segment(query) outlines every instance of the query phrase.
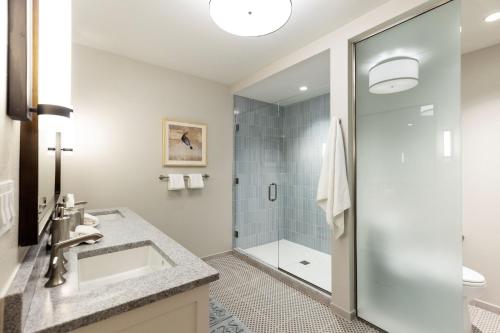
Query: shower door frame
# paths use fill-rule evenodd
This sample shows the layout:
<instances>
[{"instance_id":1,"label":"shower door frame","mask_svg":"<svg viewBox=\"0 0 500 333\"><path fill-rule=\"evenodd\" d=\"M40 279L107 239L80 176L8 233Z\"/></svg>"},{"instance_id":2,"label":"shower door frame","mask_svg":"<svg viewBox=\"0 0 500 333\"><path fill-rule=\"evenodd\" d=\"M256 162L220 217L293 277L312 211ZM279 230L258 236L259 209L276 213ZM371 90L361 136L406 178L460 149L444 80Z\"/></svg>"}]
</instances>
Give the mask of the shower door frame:
<instances>
[{"instance_id":1,"label":"shower door frame","mask_svg":"<svg viewBox=\"0 0 500 333\"><path fill-rule=\"evenodd\" d=\"M429 4L424 4L414 9L409 11L402 15L394 21L390 21L383 24L377 28L368 30L349 40L349 44L348 49L350 54L349 59L351 63L349 67L351 83L349 86L350 92L350 104L348 114L349 121L352 131L349 131L349 141L352 142L352 152L350 157L352 160L352 172L353 178L352 186L353 189L351 197L352 201L353 227L354 255L354 287L355 293L354 297L355 309L354 317L380 330L382 329L358 316L357 312L358 310L357 263L357 180L357 149L356 136L357 132L356 101L356 44L400 25L417 17L423 15L448 3L455 1L461 2L463 0L439 0Z\"/></svg>"}]
</instances>

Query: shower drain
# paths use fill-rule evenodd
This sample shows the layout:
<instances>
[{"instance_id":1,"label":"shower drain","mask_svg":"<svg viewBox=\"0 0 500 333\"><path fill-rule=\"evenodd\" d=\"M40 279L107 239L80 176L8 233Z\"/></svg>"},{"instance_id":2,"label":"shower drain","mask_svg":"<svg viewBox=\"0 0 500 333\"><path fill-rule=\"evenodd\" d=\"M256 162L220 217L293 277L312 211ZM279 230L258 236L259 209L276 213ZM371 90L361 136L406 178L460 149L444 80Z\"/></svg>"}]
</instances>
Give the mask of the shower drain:
<instances>
[{"instance_id":1,"label":"shower drain","mask_svg":"<svg viewBox=\"0 0 500 333\"><path fill-rule=\"evenodd\" d=\"M305 260L299 262L304 265L308 265L311 263L309 261Z\"/></svg>"}]
</instances>

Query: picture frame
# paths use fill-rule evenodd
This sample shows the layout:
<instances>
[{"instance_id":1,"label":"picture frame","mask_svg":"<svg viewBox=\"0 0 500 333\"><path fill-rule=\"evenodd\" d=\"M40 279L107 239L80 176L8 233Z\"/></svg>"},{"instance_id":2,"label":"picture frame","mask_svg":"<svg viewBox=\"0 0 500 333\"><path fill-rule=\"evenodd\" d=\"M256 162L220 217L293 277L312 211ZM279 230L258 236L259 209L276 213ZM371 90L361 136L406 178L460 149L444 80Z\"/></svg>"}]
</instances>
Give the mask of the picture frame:
<instances>
[{"instance_id":1,"label":"picture frame","mask_svg":"<svg viewBox=\"0 0 500 333\"><path fill-rule=\"evenodd\" d=\"M163 149L162 160L164 166L180 166L201 167L207 165L207 125L203 124L177 121L167 119L163 119Z\"/></svg>"}]
</instances>

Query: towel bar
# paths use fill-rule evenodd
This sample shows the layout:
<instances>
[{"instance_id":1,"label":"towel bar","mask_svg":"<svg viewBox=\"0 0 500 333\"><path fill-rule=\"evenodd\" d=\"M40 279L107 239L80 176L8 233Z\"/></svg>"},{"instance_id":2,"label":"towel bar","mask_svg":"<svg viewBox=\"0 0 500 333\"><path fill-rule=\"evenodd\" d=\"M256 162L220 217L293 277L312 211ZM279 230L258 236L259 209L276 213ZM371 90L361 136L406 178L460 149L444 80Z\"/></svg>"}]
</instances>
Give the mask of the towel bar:
<instances>
[{"instance_id":1,"label":"towel bar","mask_svg":"<svg viewBox=\"0 0 500 333\"><path fill-rule=\"evenodd\" d=\"M169 178L169 176L160 175L159 178L160 181L168 180ZM205 175L202 175L203 180L204 179L208 179L210 176L207 174L203 174ZM186 179L189 177L186 175L184 175L184 179Z\"/></svg>"}]
</instances>

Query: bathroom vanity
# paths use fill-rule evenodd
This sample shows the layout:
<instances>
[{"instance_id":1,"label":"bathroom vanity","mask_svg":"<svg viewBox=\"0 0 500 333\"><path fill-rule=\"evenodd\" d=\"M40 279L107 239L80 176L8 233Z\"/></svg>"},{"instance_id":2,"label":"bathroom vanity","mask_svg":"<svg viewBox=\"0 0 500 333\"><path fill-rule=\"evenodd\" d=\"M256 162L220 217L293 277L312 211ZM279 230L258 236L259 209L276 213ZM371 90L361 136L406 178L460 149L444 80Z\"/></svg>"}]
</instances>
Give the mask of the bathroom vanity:
<instances>
[{"instance_id":1,"label":"bathroom vanity","mask_svg":"<svg viewBox=\"0 0 500 333\"><path fill-rule=\"evenodd\" d=\"M48 266L49 256L45 248L45 241L31 248L19 270L5 299L4 326L9 328L8 332L149 332L208 333L208 319L209 283L218 279L218 272L129 209L125 208L103 210L89 212L99 214L100 222L98 228L105 237L98 243L74 247L65 252L67 271L64 284L54 288L46 288L44 275Z\"/></svg>"}]
</instances>

